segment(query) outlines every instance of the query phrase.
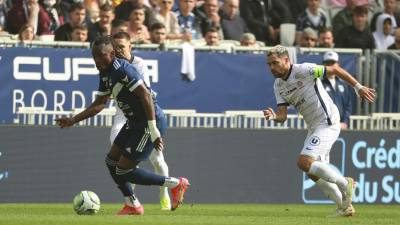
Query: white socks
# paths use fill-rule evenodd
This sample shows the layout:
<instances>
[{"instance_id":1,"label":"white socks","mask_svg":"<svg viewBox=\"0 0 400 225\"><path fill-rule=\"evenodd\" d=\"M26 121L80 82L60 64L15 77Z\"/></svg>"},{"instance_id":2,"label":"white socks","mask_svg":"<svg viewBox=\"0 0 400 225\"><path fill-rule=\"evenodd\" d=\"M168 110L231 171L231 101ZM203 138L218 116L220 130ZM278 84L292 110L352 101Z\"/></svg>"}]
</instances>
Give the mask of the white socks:
<instances>
[{"instance_id":1,"label":"white socks","mask_svg":"<svg viewBox=\"0 0 400 225\"><path fill-rule=\"evenodd\" d=\"M149 158L154 168L155 173L159 175L161 175L167 177L169 176L169 169L165 161L162 153L156 150L153 150L153 151ZM160 186L160 199L165 198L169 198L168 189L167 187Z\"/></svg>"},{"instance_id":2,"label":"white socks","mask_svg":"<svg viewBox=\"0 0 400 225\"><path fill-rule=\"evenodd\" d=\"M137 198L133 195L131 196L125 196L124 198L126 206L127 205L133 207L137 207L141 206L141 204Z\"/></svg>"},{"instance_id":3,"label":"white socks","mask_svg":"<svg viewBox=\"0 0 400 225\"><path fill-rule=\"evenodd\" d=\"M311 166L308 172L309 173L322 179L328 182L337 184L337 185L342 191L346 189L348 183L346 179L345 178L330 167L329 164L323 163L318 161L314 161L311 165Z\"/></svg>"},{"instance_id":4,"label":"white socks","mask_svg":"<svg viewBox=\"0 0 400 225\"><path fill-rule=\"evenodd\" d=\"M163 186L164 187L173 188L177 186L179 184L180 180L176 178L172 177L167 177L165 178L165 182Z\"/></svg>"},{"instance_id":5,"label":"white socks","mask_svg":"<svg viewBox=\"0 0 400 225\"><path fill-rule=\"evenodd\" d=\"M333 183L328 182L322 179L318 179L320 180L316 181L316 185L320 188L327 197L335 202L338 208L341 208L342 206L342 194L339 189L337 185Z\"/></svg>"}]
</instances>

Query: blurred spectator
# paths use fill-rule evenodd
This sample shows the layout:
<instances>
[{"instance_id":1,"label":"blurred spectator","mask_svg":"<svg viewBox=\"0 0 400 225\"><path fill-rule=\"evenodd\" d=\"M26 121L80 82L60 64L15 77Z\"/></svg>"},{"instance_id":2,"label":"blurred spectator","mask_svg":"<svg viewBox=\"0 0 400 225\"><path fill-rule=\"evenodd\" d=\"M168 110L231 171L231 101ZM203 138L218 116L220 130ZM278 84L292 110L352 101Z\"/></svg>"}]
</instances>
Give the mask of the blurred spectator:
<instances>
[{"instance_id":1,"label":"blurred spectator","mask_svg":"<svg viewBox=\"0 0 400 225\"><path fill-rule=\"evenodd\" d=\"M85 0L85 7L87 11L87 18L91 24L93 24L99 21L100 17L100 6L97 0Z\"/></svg>"},{"instance_id":2,"label":"blurred spectator","mask_svg":"<svg viewBox=\"0 0 400 225\"><path fill-rule=\"evenodd\" d=\"M394 50L400 50L400 28L397 28L395 32L395 43L388 47L390 48L387 49Z\"/></svg>"},{"instance_id":3,"label":"blurred spectator","mask_svg":"<svg viewBox=\"0 0 400 225\"><path fill-rule=\"evenodd\" d=\"M81 3L74 3L70 8L69 12L69 16L70 20L66 23L58 28L55 32L55 41L70 41L72 40L71 35L72 32L74 27L78 26L83 24L85 20L86 12L83 4Z\"/></svg>"},{"instance_id":4,"label":"blurred spectator","mask_svg":"<svg viewBox=\"0 0 400 225\"><path fill-rule=\"evenodd\" d=\"M347 4L345 8L338 12L334 17L332 22L333 32L334 36L336 36L340 30L347 26L353 25L352 24L352 12L357 5L358 0L346 0Z\"/></svg>"},{"instance_id":5,"label":"blurred spectator","mask_svg":"<svg viewBox=\"0 0 400 225\"><path fill-rule=\"evenodd\" d=\"M350 118L352 111L353 88L352 88L345 82L333 74L331 75L327 75L321 80L324 87L327 92L339 110L341 127L343 129L347 129L349 124ZM329 51L324 54L323 59L323 64L326 66L331 66L337 64L338 66L339 57L337 53L333 51Z\"/></svg>"},{"instance_id":6,"label":"blurred spectator","mask_svg":"<svg viewBox=\"0 0 400 225\"><path fill-rule=\"evenodd\" d=\"M39 35L43 35L54 34L57 29L58 28L62 25L64 24L64 20L63 15L56 1L57 0L40 0L39 4L40 4L39 16L38 21L38 27L37 34Z\"/></svg>"},{"instance_id":7,"label":"blurred spectator","mask_svg":"<svg viewBox=\"0 0 400 225\"><path fill-rule=\"evenodd\" d=\"M331 28L325 28L319 31L318 46L324 48L334 48L334 40L333 33Z\"/></svg>"},{"instance_id":8,"label":"blurred spectator","mask_svg":"<svg viewBox=\"0 0 400 225\"><path fill-rule=\"evenodd\" d=\"M154 12L147 6L144 4L144 0L128 0L123 2L115 8L115 15L117 19L122 19L128 21L132 11L137 8L144 8L145 16L145 20L144 24L148 27L149 27L156 21Z\"/></svg>"},{"instance_id":9,"label":"blurred spectator","mask_svg":"<svg viewBox=\"0 0 400 225\"><path fill-rule=\"evenodd\" d=\"M347 3L345 2L348 0L329 0L329 3L328 4L332 7L339 7L343 8L346 7Z\"/></svg>"},{"instance_id":10,"label":"blurred spectator","mask_svg":"<svg viewBox=\"0 0 400 225\"><path fill-rule=\"evenodd\" d=\"M128 33L128 22L124 20L116 19L114 19L111 24L111 35L113 35L119 32L124 32Z\"/></svg>"},{"instance_id":11,"label":"blurred spectator","mask_svg":"<svg viewBox=\"0 0 400 225\"><path fill-rule=\"evenodd\" d=\"M105 35L110 35L111 33L111 24L114 18L114 14L112 6L108 4L105 4L100 7L99 21L89 26L89 30L88 41L93 42L97 37Z\"/></svg>"},{"instance_id":12,"label":"blurred spectator","mask_svg":"<svg viewBox=\"0 0 400 225\"><path fill-rule=\"evenodd\" d=\"M395 42L393 35L391 35L392 29L392 21L390 15L384 13L380 15L379 15L377 19L376 30L377 31L373 32L373 36L375 41L375 45L376 49L384 50L386 49Z\"/></svg>"},{"instance_id":13,"label":"blurred spectator","mask_svg":"<svg viewBox=\"0 0 400 225\"><path fill-rule=\"evenodd\" d=\"M200 21L197 19L192 11L194 10L196 4L196 0L179 0L179 8L176 12L177 17L181 32L186 38L186 40L197 39L201 39L202 35L199 27Z\"/></svg>"},{"instance_id":14,"label":"blurred spectator","mask_svg":"<svg viewBox=\"0 0 400 225\"><path fill-rule=\"evenodd\" d=\"M220 40L219 31L217 27L212 27L208 29L205 35L205 39L207 47L208 46L219 46L220 44Z\"/></svg>"},{"instance_id":15,"label":"blurred spectator","mask_svg":"<svg viewBox=\"0 0 400 225\"><path fill-rule=\"evenodd\" d=\"M11 8L8 12L7 14L6 21L7 25L6 26L9 33L13 34L17 34L22 26L25 24L30 24L34 29L34 33L36 33L37 29L38 22L39 6L38 0L14 0Z\"/></svg>"},{"instance_id":16,"label":"blurred spectator","mask_svg":"<svg viewBox=\"0 0 400 225\"><path fill-rule=\"evenodd\" d=\"M18 38L21 42L25 42L34 40L35 38L34 30L33 26L29 24L24 24L20 29L18 34Z\"/></svg>"},{"instance_id":17,"label":"blurred spectator","mask_svg":"<svg viewBox=\"0 0 400 225\"><path fill-rule=\"evenodd\" d=\"M71 41L78 42L86 42L88 38L88 28L86 26L82 25L79 25L74 27L72 32L71 35Z\"/></svg>"},{"instance_id":18,"label":"blurred spectator","mask_svg":"<svg viewBox=\"0 0 400 225\"><path fill-rule=\"evenodd\" d=\"M180 28L178 22L177 16L172 11L171 12L174 1L172 0L160 0L160 8L159 12L156 16L157 20L165 25L166 33L168 39L175 39L182 38L182 36L180 33Z\"/></svg>"},{"instance_id":19,"label":"blurred spectator","mask_svg":"<svg viewBox=\"0 0 400 225\"><path fill-rule=\"evenodd\" d=\"M216 27L220 28L221 24L220 23L221 19L219 13L219 4L218 0L205 0L204 4L197 8L196 12L197 13L196 17L200 19L200 24L202 35L205 36L205 34L208 30L209 28ZM222 33L221 28L219 31L220 32L220 36L222 39Z\"/></svg>"},{"instance_id":20,"label":"blurred spectator","mask_svg":"<svg viewBox=\"0 0 400 225\"><path fill-rule=\"evenodd\" d=\"M152 12L156 14L158 11L159 13L160 7L160 1L158 0L147 0L147 3L146 0L145 1L145 3L144 4L148 6L152 11Z\"/></svg>"},{"instance_id":21,"label":"blurred spectator","mask_svg":"<svg viewBox=\"0 0 400 225\"><path fill-rule=\"evenodd\" d=\"M100 5L102 5L106 3L106 2L109 3L111 1L111 3L114 9L116 9L114 8L121 4L124 0L103 0L99 0Z\"/></svg>"},{"instance_id":22,"label":"blurred spectator","mask_svg":"<svg viewBox=\"0 0 400 225\"><path fill-rule=\"evenodd\" d=\"M316 31L318 31L329 26L328 21L328 17L326 13L320 8L321 0L307 0L307 7L305 11L301 14L299 16L297 19L296 26L296 40L298 44L300 39L301 37L301 32L308 27L313 29Z\"/></svg>"},{"instance_id":23,"label":"blurred spectator","mask_svg":"<svg viewBox=\"0 0 400 225\"><path fill-rule=\"evenodd\" d=\"M335 47L340 48L352 48L371 49L375 49L374 39L369 29L368 24L368 10L366 6L358 6L354 8L352 15L353 24L342 29L336 37L335 35Z\"/></svg>"},{"instance_id":24,"label":"blurred spectator","mask_svg":"<svg viewBox=\"0 0 400 225\"><path fill-rule=\"evenodd\" d=\"M242 36L240 41L241 45L241 46L254 47L258 47L255 36L253 35L255 34L249 33L244 33Z\"/></svg>"},{"instance_id":25,"label":"blurred spectator","mask_svg":"<svg viewBox=\"0 0 400 225\"><path fill-rule=\"evenodd\" d=\"M150 43L150 36L148 30L148 28L144 25L145 17L145 8L143 7L136 7L131 13L129 19L128 29L128 33L130 34L132 42L143 44L141 43Z\"/></svg>"},{"instance_id":26,"label":"blurred spectator","mask_svg":"<svg viewBox=\"0 0 400 225\"><path fill-rule=\"evenodd\" d=\"M286 4L288 7L291 13L289 14L291 15L290 19L290 23L295 23L298 17L301 13L303 13L307 6L307 0L286 0Z\"/></svg>"},{"instance_id":27,"label":"blurred spectator","mask_svg":"<svg viewBox=\"0 0 400 225\"><path fill-rule=\"evenodd\" d=\"M243 33L245 33L249 31L247 25L243 19L239 14L239 0L225 0L222 6L221 21L221 25L224 39L229 40L236 40L240 41L243 35Z\"/></svg>"},{"instance_id":28,"label":"blurred spectator","mask_svg":"<svg viewBox=\"0 0 400 225\"><path fill-rule=\"evenodd\" d=\"M164 44L166 39L166 28L164 24L162 23L154 23L150 28L150 37L151 43L156 44Z\"/></svg>"},{"instance_id":29,"label":"blurred spectator","mask_svg":"<svg viewBox=\"0 0 400 225\"><path fill-rule=\"evenodd\" d=\"M5 0L0 0L0 32L5 31L6 29L6 15L7 17L8 8L7 1Z\"/></svg>"},{"instance_id":30,"label":"blurred spectator","mask_svg":"<svg viewBox=\"0 0 400 225\"><path fill-rule=\"evenodd\" d=\"M63 17L65 22L69 21L70 19L69 15L69 11L72 5L75 4L75 0L57 0L59 3L61 13L63 13Z\"/></svg>"},{"instance_id":31,"label":"blurred spectator","mask_svg":"<svg viewBox=\"0 0 400 225\"><path fill-rule=\"evenodd\" d=\"M399 26L400 22L400 12L396 11L398 7L395 5L400 3L396 3L396 0L384 0L384 7L383 12L381 12L375 13L371 21L371 32L374 32L376 29L376 23L377 19L380 14L385 13L390 15L392 20L392 25L393 29L392 32Z\"/></svg>"},{"instance_id":32,"label":"blurred spectator","mask_svg":"<svg viewBox=\"0 0 400 225\"><path fill-rule=\"evenodd\" d=\"M304 29L301 36L299 45L301 46L299 47L304 47L313 48L317 46L317 44L318 36L316 31L309 27L308 27Z\"/></svg>"},{"instance_id":33,"label":"blurred spectator","mask_svg":"<svg viewBox=\"0 0 400 225\"><path fill-rule=\"evenodd\" d=\"M255 34L257 40L265 42L268 45L273 45L277 43L279 38L279 28L280 24L290 22L290 12L286 5L280 0L241 0L240 3L240 14L245 21L251 33Z\"/></svg>"}]
</instances>

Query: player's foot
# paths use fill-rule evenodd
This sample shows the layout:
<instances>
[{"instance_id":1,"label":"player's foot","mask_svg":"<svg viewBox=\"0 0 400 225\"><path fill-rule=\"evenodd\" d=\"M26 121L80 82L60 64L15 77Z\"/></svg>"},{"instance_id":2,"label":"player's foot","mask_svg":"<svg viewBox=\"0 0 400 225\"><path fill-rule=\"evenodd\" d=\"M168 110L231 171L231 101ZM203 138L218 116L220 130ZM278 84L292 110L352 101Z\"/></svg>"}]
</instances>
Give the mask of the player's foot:
<instances>
[{"instance_id":1,"label":"player's foot","mask_svg":"<svg viewBox=\"0 0 400 225\"><path fill-rule=\"evenodd\" d=\"M343 217L350 217L355 215L355 210L353 206L351 204L349 207L345 209L337 208L335 212L332 214L327 216L328 218Z\"/></svg>"},{"instance_id":2,"label":"player's foot","mask_svg":"<svg viewBox=\"0 0 400 225\"><path fill-rule=\"evenodd\" d=\"M184 194L186 190L190 185L189 181L185 178L181 177L180 180L179 184L175 187L171 189L172 199L172 205L171 210L175 210L183 203L184 195Z\"/></svg>"},{"instance_id":3,"label":"player's foot","mask_svg":"<svg viewBox=\"0 0 400 225\"><path fill-rule=\"evenodd\" d=\"M137 207L127 206L129 205L124 205L124 207L116 214L119 215L143 215L144 213L144 209L142 205L141 205Z\"/></svg>"},{"instance_id":4,"label":"player's foot","mask_svg":"<svg viewBox=\"0 0 400 225\"><path fill-rule=\"evenodd\" d=\"M160 202L161 210L171 210L171 203L170 199L168 195L167 195L165 196L164 196L160 198Z\"/></svg>"},{"instance_id":5,"label":"player's foot","mask_svg":"<svg viewBox=\"0 0 400 225\"><path fill-rule=\"evenodd\" d=\"M344 190L342 194L343 194L342 207L344 209L346 209L350 207L352 202L353 191L355 187L355 183L353 179L351 177L347 177L345 178L348 182L346 189Z\"/></svg>"}]
</instances>

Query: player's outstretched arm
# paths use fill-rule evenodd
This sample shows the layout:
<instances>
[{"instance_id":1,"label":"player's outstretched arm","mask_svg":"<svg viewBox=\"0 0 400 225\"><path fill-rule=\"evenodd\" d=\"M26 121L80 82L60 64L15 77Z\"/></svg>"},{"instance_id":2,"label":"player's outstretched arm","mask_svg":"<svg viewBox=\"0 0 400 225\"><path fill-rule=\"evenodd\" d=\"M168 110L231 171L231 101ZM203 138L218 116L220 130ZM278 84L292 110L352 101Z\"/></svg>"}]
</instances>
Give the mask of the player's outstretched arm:
<instances>
[{"instance_id":1,"label":"player's outstretched arm","mask_svg":"<svg viewBox=\"0 0 400 225\"><path fill-rule=\"evenodd\" d=\"M150 91L143 85L145 84L140 84L139 86L134 89L134 93L139 97L141 101L145 111L147 119L148 119L148 124L150 131L151 140L154 144L156 150L161 151L164 149L164 143L160 133L156 125L156 119L154 105L152 97Z\"/></svg>"},{"instance_id":2,"label":"player's outstretched arm","mask_svg":"<svg viewBox=\"0 0 400 225\"><path fill-rule=\"evenodd\" d=\"M279 105L276 112L271 108L269 107L265 110L263 110L264 116L266 120L274 120L278 122L285 122L287 118L287 106L285 105Z\"/></svg>"},{"instance_id":3,"label":"player's outstretched arm","mask_svg":"<svg viewBox=\"0 0 400 225\"><path fill-rule=\"evenodd\" d=\"M87 108L85 110L78 114L73 117L65 117L56 119L57 125L63 128L69 127L73 125L78 122L88 118L94 116L100 112L105 108L105 104L107 103L109 96L98 96L92 104Z\"/></svg>"},{"instance_id":4,"label":"player's outstretched arm","mask_svg":"<svg viewBox=\"0 0 400 225\"><path fill-rule=\"evenodd\" d=\"M369 102L373 102L375 99L375 90L371 88L364 86L357 81L354 77L341 67L338 65L335 65L331 66L326 66L327 74L334 74L344 80L351 85L354 89L357 95L363 99L367 100Z\"/></svg>"}]
</instances>

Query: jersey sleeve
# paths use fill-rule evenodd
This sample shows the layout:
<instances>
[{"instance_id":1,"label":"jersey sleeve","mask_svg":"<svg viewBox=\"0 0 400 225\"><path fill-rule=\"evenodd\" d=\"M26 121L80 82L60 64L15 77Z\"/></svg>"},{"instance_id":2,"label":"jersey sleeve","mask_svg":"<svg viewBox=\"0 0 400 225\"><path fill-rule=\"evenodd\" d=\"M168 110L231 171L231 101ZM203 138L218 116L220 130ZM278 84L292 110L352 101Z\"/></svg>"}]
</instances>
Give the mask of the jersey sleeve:
<instances>
[{"instance_id":1,"label":"jersey sleeve","mask_svg":"<svg viewBox=\"0 0 400 225\"><path fill-rule=\"evenodd\" d=\"M305 63L301 65L301 69L302 69L304 74L307 74L307 78L313 78L311 79L319 78L323 78L326 74L326 70L325 66L314 64L309 63Z\"/></svg>"},{"instance_id":2,"label":"jersey sleeve","mask_svg":"<svg viewBox=\"0 0 400 225\"><path fill-rule=\"evenodd\" d=\"M110 95L111 93L111 92L107 87L106 83L108 82L108 78L106 77L104 77L100 76L99 83L99 85L97 93L98 96L103 96Z\"/></svg>"},{"instance_id":3,"label":"jersey sleeve","mask_svg":"<svg viewBox=\"0 0 400 225\"><path fill-rule=\"evenodd\" d=\"M277 104L277 106L285 105L287 106L289 105L281 95L279 91L279 89L277 83L277 81L274 85L274 92Z\"/></svg>"},{"instance_id":4,"label":"jersey sleeve","mask_svg":"<svg viewBox=\"0 0 400 225\"><path fill-rule=\"evenodd\" d=\"M135 67L128 63L126 63L123 68L124 78L122 78L122 82L129 91L132 92L140 85L144 83L142 77L139 72Z\"/></svg>"}]
</instances>

